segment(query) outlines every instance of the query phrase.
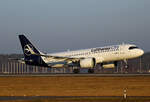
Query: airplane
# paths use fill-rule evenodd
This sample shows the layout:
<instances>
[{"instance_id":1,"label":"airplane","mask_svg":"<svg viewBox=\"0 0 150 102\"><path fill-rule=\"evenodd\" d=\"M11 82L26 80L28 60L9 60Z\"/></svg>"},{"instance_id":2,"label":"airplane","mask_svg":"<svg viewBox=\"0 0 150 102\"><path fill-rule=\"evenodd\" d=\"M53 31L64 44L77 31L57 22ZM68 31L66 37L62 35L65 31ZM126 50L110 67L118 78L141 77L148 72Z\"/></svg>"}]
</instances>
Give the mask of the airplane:
<instances>
[{"instance_id":1,"label":"airplane","mask_svg":"<svg viewBox=\"0 0 150 102\"><path fill-rule=\"evenodd\" d=\"M94 68L99 64L100 64L102 68L113 68L117 66L117 62L122 60L126 62L129 59L131 59L139 57L143 55L144 53L144 51L133 44L124 44L116 45L101 47L91 48L87 49L83 49L79 50L62 52L56 53L45 54L40 51L27 39L25 35L19 35L19 37L24 55L24 58L20 59L19 62L24 63L28 65L42 66L43 67L58 68L69 67L74 68L73 71L73 73L79 73L81 68L86 68L88 69L88 73L94 73Z\"/></svg>"}]
</instances>

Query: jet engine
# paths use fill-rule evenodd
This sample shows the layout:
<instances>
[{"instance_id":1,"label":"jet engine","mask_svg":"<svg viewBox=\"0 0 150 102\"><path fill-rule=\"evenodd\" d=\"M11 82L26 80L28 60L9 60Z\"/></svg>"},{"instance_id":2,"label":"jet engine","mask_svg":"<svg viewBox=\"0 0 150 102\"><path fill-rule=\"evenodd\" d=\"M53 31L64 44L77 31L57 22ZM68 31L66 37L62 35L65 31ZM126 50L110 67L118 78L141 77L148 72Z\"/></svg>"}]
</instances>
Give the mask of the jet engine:
<instances>
[{"instance_id":1,"label":"jet engine","mask_svg":"<svg viewBox=\"0 0 150 102\"><path fill-rule=\"evenodd\" d=\"M85 59L81 59L79 63L81 68L94 68L94 67L96 63L95 59L93 58L87 58Z\"/></svg>"}]
</instances>

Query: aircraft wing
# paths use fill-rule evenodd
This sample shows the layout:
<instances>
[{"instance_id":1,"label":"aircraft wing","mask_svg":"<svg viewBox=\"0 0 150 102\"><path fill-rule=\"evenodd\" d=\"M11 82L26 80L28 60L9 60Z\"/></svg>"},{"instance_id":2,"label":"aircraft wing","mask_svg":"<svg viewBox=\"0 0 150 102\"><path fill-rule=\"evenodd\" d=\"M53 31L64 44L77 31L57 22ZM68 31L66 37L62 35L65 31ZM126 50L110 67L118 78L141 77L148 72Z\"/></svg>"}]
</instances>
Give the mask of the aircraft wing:
<instances>
[{"instance_id":1,"label":"aircraft wing","mask_svg":"<svg viewBox=\"0 0 150 102\"><path fill-rule=\"evenodd\" d=\"M32 54L34 55L41 56L49 58L61 60L68 61L79 61L80 59L84 59L84 57L77 58L73 57L69 57L57 56L50 55L42 54Z\"/></svg>"}]
</instances>

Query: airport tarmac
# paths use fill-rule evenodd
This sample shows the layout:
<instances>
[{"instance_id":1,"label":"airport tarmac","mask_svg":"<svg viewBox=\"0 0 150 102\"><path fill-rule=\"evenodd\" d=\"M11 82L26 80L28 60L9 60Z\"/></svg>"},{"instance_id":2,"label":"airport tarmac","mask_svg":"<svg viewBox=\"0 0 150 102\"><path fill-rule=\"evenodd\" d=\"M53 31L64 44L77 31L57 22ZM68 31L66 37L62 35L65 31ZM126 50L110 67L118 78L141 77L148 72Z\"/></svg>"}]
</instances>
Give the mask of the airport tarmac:
<instances>
[{"instance_id":1,"label":"airport tarmac","mask_svg":"<svg viewBox=\"0 0 150 102\"><path fill-rule=\"evenodd\" d=\"M63 74L57 73L53 73L51 74L0 74L0 77L7 77L5 76L10 77L15 77L26 76L30 76L35 77L33 76L38 77L40 76L41 78L41 76L46 77L126 77L130 76L128 77L133 76L150 76L150 74L145 73L147 74L140 73L138 74L71 74L73 73L69 74Z\"/></svg>"}]
</instances>

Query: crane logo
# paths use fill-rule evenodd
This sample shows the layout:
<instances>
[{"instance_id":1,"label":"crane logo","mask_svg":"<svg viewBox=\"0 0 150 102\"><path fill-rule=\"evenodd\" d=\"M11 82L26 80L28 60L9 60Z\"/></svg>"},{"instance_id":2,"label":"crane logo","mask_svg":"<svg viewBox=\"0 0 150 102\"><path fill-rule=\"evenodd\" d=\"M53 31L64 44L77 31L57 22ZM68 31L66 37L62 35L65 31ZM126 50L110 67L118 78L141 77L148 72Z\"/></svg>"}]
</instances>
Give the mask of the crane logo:
<instances>
[{"instance_id":1,"label":"crane logo","mask_svg":"<svg viewBox=\"0 0 150 102\"><path fill-rule=\"evenodd\" d=\"M34 50L32 49L34 49L32 45L30 44L28 44L24 46L24 53L28 56L32 55L30 54L35 54Z\"/></svg>"}]
</instances>

